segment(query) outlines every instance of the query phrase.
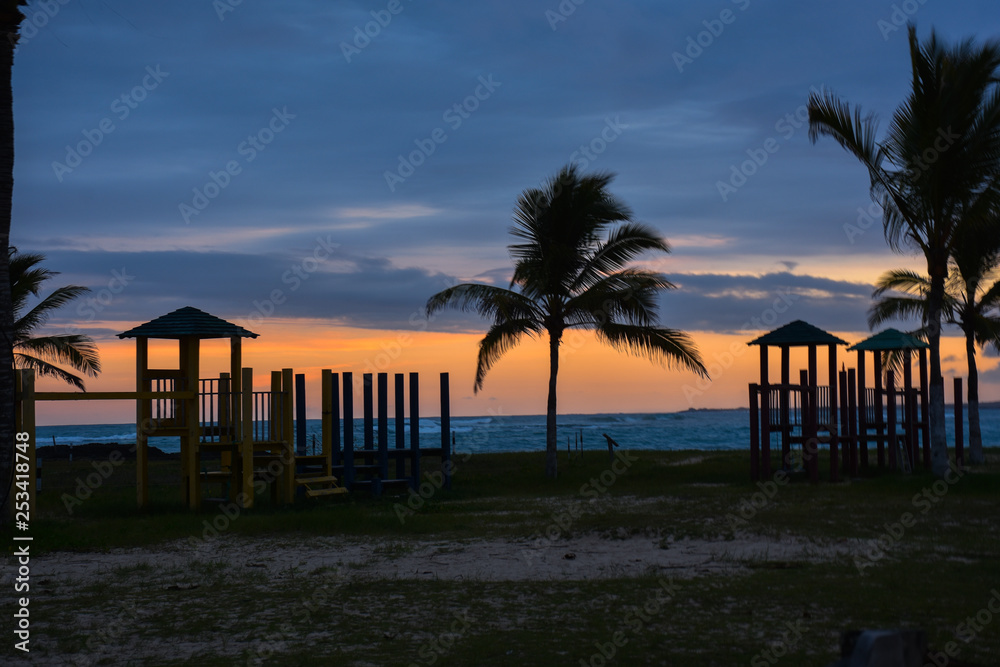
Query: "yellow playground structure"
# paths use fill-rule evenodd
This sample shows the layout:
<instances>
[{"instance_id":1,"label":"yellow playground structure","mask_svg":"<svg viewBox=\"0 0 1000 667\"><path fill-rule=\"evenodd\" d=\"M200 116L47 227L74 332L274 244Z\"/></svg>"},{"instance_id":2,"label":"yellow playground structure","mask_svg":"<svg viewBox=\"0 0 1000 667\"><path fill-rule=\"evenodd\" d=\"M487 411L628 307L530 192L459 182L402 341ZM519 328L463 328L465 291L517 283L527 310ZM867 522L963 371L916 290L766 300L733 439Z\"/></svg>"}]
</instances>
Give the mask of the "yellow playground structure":
<instances>
[{"instance_id":1,"label":"yellow playground structure","mask_svg":"<svg viewBox=\"0 0 1000 667\"><path fill-rule=\"evenodd\" d=\"M417 373L409 373L409 421L406 425L404 374L395 374L395 446L390 449L388 441L388 373L377 373L377 420L376 424L373 374L362 375L363 419L363 448L354 448L354 374L322 370L322 452L307 455L305 378L289 369L271 372L270 391L254 391L253 369L242 367L242 340L259 335L193 307L184 307L117 335L136 339L136 388L134 392L35 392L33 371L17 370L16 414L18 431L28 432L35 443L36 401L95 400L135 400L136 409L136 489L139 508L149 505L149 438L179 438L183 503L196 510L207 500L202 487L218 485L225 490L224 497L246 508L252 507L256 493L269 487L275 503L291 503L299 492L310 497L345 493L350 490L368 489L377 494L392 486L418 486L421 456L441 457L445 485L450 488L451 448L449 384L448 373L441 373L441 447L421 448L419 438L419 379ZM206 379L199 377L200 343L203 339L230 339L230 372ZM178 340L179 368L149 368L149 339ZM31 447L31 507L35 508L35 447Z\"/></svg>"}]
</instances>

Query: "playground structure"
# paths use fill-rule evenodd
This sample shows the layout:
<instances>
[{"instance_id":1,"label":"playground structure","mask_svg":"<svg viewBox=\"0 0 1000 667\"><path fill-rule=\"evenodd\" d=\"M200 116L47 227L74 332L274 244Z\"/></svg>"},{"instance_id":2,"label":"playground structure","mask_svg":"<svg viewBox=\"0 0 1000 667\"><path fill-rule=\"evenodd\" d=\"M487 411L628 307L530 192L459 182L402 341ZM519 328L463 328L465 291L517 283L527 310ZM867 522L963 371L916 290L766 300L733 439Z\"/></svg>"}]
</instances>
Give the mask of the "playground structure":
<instances>
[{"instance_id":1,"label":"playground structure","mask_svg":"<svg viewBox=\"0 0 1000 667\"><path fill-rule=\"evenodd\" d=\"M395 448L388 447L388 373L377 373L377 450L375 444L373 373L362 376L363 424L363 448L354 447L354 379L352 374L321 370L321 453L307 454L305 376L288 369L272 372L270 391L253 391L253 369L242 367L242 338L257 338L257 334L192 307L185 307L119 334L119 338L136 338L136 390L132 392L35 392L33 371L18 370L15 403L17 430L29 433L31 443L35 442L35 402L42 400L135 400L136 409L136 489L139 508L149 504L149 438L180 438L181 490L184 504L197 510L205 500L202 486L220 484L229 500L248 508L253 506L256 492L269 486L274 503L291 503L301 488L308 497L339 494L366 488L378 495L388 486L416 487L420 482L421 456L440 457L444 487L450 488L451 459L449 375L440 373L441 447L421 449L419 434L419 374L409 373L409 447L406 447L405 375L395 374ZM203 339L230 339L230 372L204 380L199 373L200 343ZM180 361L176 369L149 368L149 339L177 339ZM35 506L35 449L30 447L31 507Z\"/></svg>"},{"instance_id":2,"label":"playground structure","mask_svg":"<svg viewBox=\"0 0 1000 667\"><path fill-rule=\"evenodd\" d=\"M890 328L846 349L857 353L857 369L837 369L838 347L849 343L799 319L748 342L760 347L760 382L749 385L751 474L753 480L770 478L774 465L770 456L773 439L781 452L780 469L790 469L793 444L801 447L803 463L811 482L818 482L819 446L829 447L831 481L839 481L842 472L854 477L871 466L869 446L875 446L877 467L910 472L919 466L930 469L927 354L928 344L909 335ZM794 346L807 348L808 368L799 371L798 383L791 383L790 351ZM962 462L961 378L955 378L956 456ZM769 379L769 347L778 347L781 352L781 382L774 384ZM828 348L826 384L819 384L818 347ZM883 357L897 359L902 369L902 383L898 385L895 371L884 368ZM873 353L873 384L868 387L866 355ZM914 352L918 362L918 385L914 384L913 370Z\"/></svg>"}]
</instances>

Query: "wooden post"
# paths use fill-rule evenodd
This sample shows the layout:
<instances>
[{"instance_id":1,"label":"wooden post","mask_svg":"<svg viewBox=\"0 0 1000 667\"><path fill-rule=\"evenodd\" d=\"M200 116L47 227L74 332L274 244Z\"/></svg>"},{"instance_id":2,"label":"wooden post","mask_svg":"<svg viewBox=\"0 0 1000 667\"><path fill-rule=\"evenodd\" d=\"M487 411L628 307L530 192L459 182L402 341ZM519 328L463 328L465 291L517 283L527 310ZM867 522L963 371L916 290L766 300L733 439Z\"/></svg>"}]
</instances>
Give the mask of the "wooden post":
<instances>
[{"instance_id":1,"label":"wooden post","mask_svg":"<svg viewBox=\"0 0 1000 667\"><path fill-rule=\"evenodd\" d=\"M802 444L804 463L811 483L818 483L818 428L817 393L814 379L810 376L808 371L802 370L800 374L800 384L802 388ZM815 354L810 354L811 360L815 360ZM815 351L815 346L810 346L810 350Z\"/></svg>"},{"instance_id":2,"label":"wooden post","mask_svg":"<svg viewBox=\"0 0 1000 667\"><path fill-rule=\"evenodd\" d=\"M763 478L770 478L771 474L770 457L770 388L768 380L768 348L767 344L760 344L760 373L761 381L760 385L761 399L760 412L761 416L760 429L761 463L761 474ZM789 460L782 458L782 469L786 468Z\"/></svg>"},{"instance_id":3,"label":"wooden post","mask_svg":"<svg viewBox=\"0 0 1000 667\"><path fill-rule=\"evenodd\" d=\"M394 377L394 383L395 395L394 406L395 418L394 422L395 436L395 449L398 450L395 456L396 466L396 479L402 479L405 475L405 461L401 451L405 449L405 401L404 394L405 378L402 373L396 373Z\"/></svg>"},{"instance_id":4,"label":"wooden post","mask_svg":"<svg viewBox=\"0 0 1000 667\"><path fill-rule=\"evenodd\" d=\"M411 372L409 376L410 384L410 440L411 462L411 488L416 490L420 483L420 463L419 440L419 377L417 372Z\"/></svg>"},{"instance_id":5,"label":"wooden post","mask_svg":"<svg viewBox=\"0 0 1000 667\"><path fill-rule=\"evenodd\" d=\"M324 458L324 476L332 476L333 454L333 439L336 433L339 450L339 434L334 426L334 406L337 405L337 414L336 421L339 422L339 406L334 401L333 396L337 391L336 379L330 369L322 369L321 374L321 432L322 454Z\"/></svg>"},{"instance_id":6,"label":"wooden post","mask_svg":"<svg viewBox=\"0 0 1000 667\"><path fill-rule=\"evenodd\" d=\"M859 404L857 393L857 378L854 369L848 369L848 435L850 444L849 469L849 473L851 477L855 477L859 474L858 427L858 420L862 410ZM867 450L866 453L866 464L867 462Z\"/></svg>"},{"instance_id":7,"label":"wooden post","mask_svg":"<svg viewBox=\"0 0 1000 667\"><path fill-rule=\"evenodd\" d=\"M239 431L241 442L242 491L244 495L244 508L253 508L255 493L253 481L254 475L254 457L253 390L253 368L244 368L241 372L242 376L241 383L242 390L241 401L241 415Z\"/></svg>"},{"instance_id":8,"label":"wooden post","mask_svg":"<svg viewBox=\"0 0 1000 667\"><path fill-rule=\"evenodd\" d=\"M751 481L757 481L760 479L760 430L758 397L759 385L751 383L749 386L750 430L750 463Z\"/></svg>"},{"instance_id":9,"label":"wooden post","mask_svg":"<svg viewBox=\"0 0 1000 667\"><path fill-rule=\"evenodd\" d=\"M294 408L294 399L293 395L294 379L293 369L287 368L282 370L282 380L283 422L282 451L284 495L284 503L289 504L294 502L296 489L295 479L296 467L294 443L294 424L293 420Z\"/></svg>"},{"instance_id":10,"label":"wooden post","mask_svg":"<svg viewBox=\"0 0 1000 667\"><path fill-rule=\"evenodd\" d=\"M200 510L201 502L200 471L200 449L201 431L199 411L199 339L191 337L180 338L179 345L181 376L184 390L192 393L192 397L183 401L183 413L186 434L182 438L182 456L188 481L187 492L188 507L193 510Z\"/></svg>"},{"instance_id":11,"label":"wooden post","mask_svg":"<svg viewBox=\"0 0 1000 667\"><path fill-rule=\"evenodd\" d=\"M887 410L888 425L887 423L887 444L888 452L889 470L893 472L897 470L896 418L896 403L895 380L894 371L887 371L886 376Z\"/></svg>"},{"instance_id":12,"label":"wooden post","mask_svg":"<svg viewBox=\"0 0 1000 667\"><path fill-rule=\"evenodd\" d=\"M840 432L842 436L841 441L842 445L841 454L845 474L850 475L850 458L851 444L849 418L852 408L849 397L848 382L848 374L845 370L838 373L839 396L841 405L840 416ZM835 462L831 457L831 465L839 469L840 465L834 466ZM836 480L831 477L831 481L838 481Z\"/></svg>"},{"instance_id":13,"label":"wooden post","mask_svg":"<svg viewBox=\"0 0 1000 667\"><path fill-rule=\"evenodd\" d=\"M866 370L865 365L866 351L858 350L857 397L857 428L856 432L858 439L857 445L861 468L867 471L869 465L868 446L868 428L867 411Z\"/></svg>"},{"instance_id":14,"label":"wooden post","mask_svg":"<svg viewBox=\"0 0 1000 667\"><path fill-rule=\"evenodd\" d=\"M137 504L140 509L147 507L149 500L148 450L148 438L147 425L151 425L152 407L152 400L137 399L136 404L136 472ZM151 387L146 378L148 367L148 338L136 336L136 392L150 391Z\"/></svg>"},{"instance_id":15,"label":"wooden post","mask_svg":"<svg viewBox=\"0 0 1000 667\"><path fill-rule=\"evenodd\" d=\"M354 482L355 477L353 409L353 374L349 372L343 372L343 418L344 454L343 458L344 472L344 484L346 488L350 489Z\"/></svg>"},{"instance_id":16,"label":"wooden post","mask_svg":"<svg viewBox=\"0 0 1000 667\"><path fill-rule=\"evenodd\" d=\"M378 447L380 478L383 480L388 479L388 379L387 373L378 373L377 379L378 405L378 416L377 420L378 436Z\"/></svg>"},{"instance_id":17,"label":"wooden post","mask_svg":"<svg viewBox=\"0 0 1000 667\"><path fill-rule=\"evenodd\" d=\"M883 382L883 376L881 354L878 350L873 352L874 362L875 386L874 397L875 403L874 407L875 411L874 415L876 423L877 463L879 469L885 469L885 424L883 414L883 400L885 393Z\"/></svg>"},{"instance_id":18,"label":"wooden post","mask_svg":"<svg viewBox=\"0 0 1000 667\"><path fill-rule=\"evenodd\" d=\"M960 469L964 464L964 437L963 408L962 377L954 377L954 400L955 444L955 452L956 464Z\"/></svg>"},{"instance_id":19,"label":"wooden post","mask_svg":"<svg viewBox=\"0 0 1000 667\"><path fill-rule=\"evenodd\" d=\"M780 381L783 386L779 393L779 419L781 423L781 430L782 462L787 461L791 451L790 447L791 429L789 409L790 361L790 348L786 344L780 347L781 355L781 377Z\"/></svg>"},{"instance_id":20,"label":"wooden post","mask_svg":"<svg viewBox=\"0 0 1000 667\"><path fill-rule=\"evenodd\" d=\"M295 450L298 455L307 455L306 407L306 399L305 378L305 374L295 374L294 378L295 398Z\"/></svg>"},{"instance_id":21,"label":"wooden post","mask_svg":"<svg viewBox=\"0 0 1000 667\"><path fill-rule=\"evenodd\" d=\"M831 482L839 482L839 432L838 397L837 344L829 344L828 349L828 377L829 387L828 391L829 401L828 425L831 470L830 475Z\"/></svg>"},{"instance_id":22,"label":"wooden post","mask_svg":"<svg viewBox=\"0 0 1000 667\"><path fill-rule=\"evenodd\" d=\"M920 417L922 437L923 465L925 470L931 470L931 460L930 437L928 368L927 363L927 348L921 348L918 353L919 365L920 391L920 402L921 406Z\"/></svg>"},{"instance_id":23,"label":"wooden post","mask_svg":"<svg viewBox=\"0 0 1000 667\"><path fill-rule=\"evenodd\" d=\"M220 452L220 471L226 471L230 472L229 493L229 500L237 503L239 489L241 481L237 465L235 465L236 456L234 451L237 446L233 427L234 423L232 386L233 382L229 373L220 373L218 399L219 415L218 419L219 441L228 445L233 449L227 449Z\"/></svg>"},{"instance_id":24,"label":"wooden post","mask_svg":"<svg viewBox=\"0 0 1000 667\"><path fill-rule=\"evenodd\" d=\"M451 458L450 397L449 376L448 372L441 372L440 377L440 410L442 461L442 473L444 477L444 489L451 490Z\"/></svg>"},{"instance_id":25,"label":"wooden post","mask_svg":"<svg viewBox=\"0 0 1000 667\"><path fill-rule=\"evenodd\" d=\"M364 431L363 435L364 449L366 453L364 460L366 466L373 466L373 457L371 453L374 449L373 428L373 378L371 373L363 373L363 425Z\"/></svg>"}]
</instances>

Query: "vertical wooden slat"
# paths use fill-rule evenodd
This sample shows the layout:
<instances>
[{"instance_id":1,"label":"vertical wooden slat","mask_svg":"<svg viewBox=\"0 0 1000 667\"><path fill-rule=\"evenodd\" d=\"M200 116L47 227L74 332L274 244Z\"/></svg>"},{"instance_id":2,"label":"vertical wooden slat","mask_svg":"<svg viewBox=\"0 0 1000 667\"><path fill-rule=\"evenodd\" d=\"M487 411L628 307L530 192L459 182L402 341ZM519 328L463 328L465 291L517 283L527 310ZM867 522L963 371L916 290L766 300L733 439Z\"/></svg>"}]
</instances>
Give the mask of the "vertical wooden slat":
<instances>
[{"instance_id":1,"label":"vertical wooden slat","mask_svg":"<svg viewBox=\"0 0 1000 667\"><path fill-rule=\"evenodd\" d=\"M759 385L751 383L749 387L750 436L750 462L751 480L756 481L760 479L760 420L758 400Z\"/></svg>"},{"instance_id":2,"label":"vertical wooden slat","mask_svg":"<svg viewBox=\"0 0 1000 667\"><path fill-rule=\"evenodd\" d=\"M281 371L282 385L282 404L283 408L282 421L282 443L281 450L283 467L282 473L284 495L283 502L291 504L294 500L296 488L295 483L295 476L294 423L293 419L294 409L294 374L293 369L287 368Z\"/></svg>"},{"instance_id":3,"label":"vertical wooden slat","mask_svg":"<svg viewBox=\"0 0 1000 667\"><path fill-rule=\"evenodd\" d=\"M388 478L388 378L387 373L378 373L377 380L377 403L378 454L379 462L380 478L384 480Z\"/></svg>"},{"instance_id":4,"label":"vertical wooden slat","mask_svg":"<svg viewBox=\"0 0 1000 667\"><path fill-rule=\"evenodd\" d=\"M149 501L148 450L148 433L146 427L151 421L152 413L152 400L136 400L136 473L137 503L139 508L146 508ZM148 364L148 339L144 337L136 337L136 392L152 389L146 379Z\"/></svg>"},{"instance_id":5,"label":"vertical wooden slat","mask_svg":"<svg viewBox=\"0 0 1000 667\"><path fill-rule=\"evenodd\" d=\"M887 440L889 471L897 471L897 454L896 431L897 422L896 417L896 404L895 375L893 371L887 371L886 377L887 413L888 420L887 429Z\"/></svg>"},{"instance_id":6,"label":"vertical wooden slat","mask_svg":"<svg viewBox=\"0 0 1000 667\"><path fill-rule=\"evenodd\" d=\"M849 470L852 477L856 477L859 473L858 428L858 419L861 409L858 405L857 383L857 377L854 369L848 369L848 436L850 444Z\"/></svg>"},{"instance_id":7,"label":"vertical wooden slat","mask_svg":"<svg viewBox=\"0 0 1000 667\"><path fill-rule=\"evenodd\" d=\"M444 477L444 484L446 489L451 489L451 439L450 416L450 398L449 375L446 371L440 374L440 397L442 466L442 470Z\"/></svg>"},{"instance_id":8,"label":"vertical wooden slat","mask_svg":"<svg viewBox=\"0 0 1000 667\"><path fill-rule=\"evenodd\" d=\"M365 465L369 466L373 464L373 458L371 453L374 449L373 430L373 377L371 373L363 373L363 438L365 454Z\"/></svg>"},{"instance_id":9,"label":"vertical wooden slat","mask_svg":"<svg viewBox=\"0 0 1000 667\"><path fill-rule=\"evenodd\" d=\"M333 455L332 443L335 431L333 425L334 419L333 412L334 408L333 393L336 389L335 381L331 369L322 369L321 374L321 445L324 458L324 476L332 475Z\"/></svg>"},{"instance_id":10,"label":"vertical wooden slat","mask_svg":"<svg viewBox=\"0 0 1000 667\"><path fill-rule=\"evenodd\" d=\"M868 446L868 436L866 376L865 360L867 353L863 350L858 350L857 391L857 427L856 432L858 440L857 444L859 460L861 468L867 471L869 465Z\"/></svg>"},{"instance_id":11,"label":"vertical wooden slat","mask_svg":"<svg viewBox=\"0 0 1000 667\"><path fill-rule=\"evenodd\" d=\"M395 448L398 450L405 450L405 399L404 395L405 381L405 377L401 372L394 375L395 393L394 407L395 417L394 421L395 437ZM397 453L396 458L396 479L402 479L405 475L405 461L402 453Z\"/></svg>"},{"instance_id":12,"label":"vertical wooden slat","mask_svg":"<svg viewBox=\"0 0 1000 667\"><path fill-rule=\"evenodd\" d=\"M840 432L838 407L840 402L839 398L837 360L837 344L831 343L828 347L828 360L829 404L828 429L830 441L830 463L831 467L830 476L831 482L839 482L839 458Z\"/></svg>"},{"instance_id":13,"label":"vertical wooden slat","mask_svg":"<svg viewBox=\"0 0 1000 667\"><path fill-rule=\"evenodd\" d=\"M771 475L770 450L770 386L768 380L768 348L767 344L760 344L760 389L761 403L760 408L761 420L760 424L761 468L761 476L768 479ZM782 462L782 467L788 466L788 461L786 457Z\"/></svg>"},{"instance_id":14,"label":"vertical wooden slat","mask_svg":"<svg viewBox=\"0 0 1000 667\"><path fill-rule=\"evenodd\" d=\"M186 474L188 481L188 507L193 510L199 510L201 505L200 462L200 447L201 431L199 407L199 339L192 337L184 337L179 342L181 376L183 380L183 390L194 393L192 398L182 401L184 422L186 435L182 437L182 460L186 461Z\"/></svg>"},{"instance_id":15,"label":"vertical wooden slat","mask_svg":"<svg viewBox=\"0 0 1000 667\"><path fill-rule=\"evenodd\" d=\"M344 473L344 481L346 488L350 489L354 482L355 477L354 444L353 390L353 372L343 372L343 406L344 410L343 419L344 453L343 457Z\"/></svg>"},{"instance_id":16,"label":"vertical wooden slat","mask_svg":"<svg viewBox=\"0 0 1000 667\"><path fill-rule=\"evenodd\" d=\"M411 475L411 488L416 489L420 483L420 463L419 440L419 377L417 372L411 372L409 376L410 384L410 413L409 417L410 433Z\"/></svg>"},{"instance_id":17,"label":"vertical wooden slat","mask_svg":"<svg viewBox=\"0 0 1000 667\"><path fill-rule=\"evenodd\" d=\"M240 404L241 414L238 431L240 435L242 484L242 491L245 499L244 508L253 508L255 493L253 481L254 471L254 427L253 423L254 411L253 380L253 368L244 368L241 372L241 385Z\"/></svg>"},{"instance_id":18,"label":"vertical wooden slat","mask_svg":"<svg viewBox=\"0 0 1000 667\"><path fill-rule=\"evenodd\" d=\"M298 455L307 455L306 405L306 386L304 374L295 374L294 379L295 427L295 450Z\"/></svg>"}]
</instances>

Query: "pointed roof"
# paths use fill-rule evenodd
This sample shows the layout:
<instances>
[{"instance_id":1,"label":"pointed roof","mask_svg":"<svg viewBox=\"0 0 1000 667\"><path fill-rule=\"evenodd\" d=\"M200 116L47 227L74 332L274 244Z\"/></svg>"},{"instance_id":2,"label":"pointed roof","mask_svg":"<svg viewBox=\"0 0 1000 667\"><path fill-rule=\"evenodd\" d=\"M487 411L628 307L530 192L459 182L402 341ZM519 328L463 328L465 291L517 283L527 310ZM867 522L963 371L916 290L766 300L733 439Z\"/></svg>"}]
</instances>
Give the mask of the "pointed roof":
<instances>
[{"instance_id":1,"label":"pointed roof","mask_svg":"<svg viewBox=\"0 0 1000 667\"><path fill-rule=\"evenodd\" d=\"M792 322L750 341L747 345L776 346L797 346L820 345L848 345L847 342L819 328L800 320Z\"/></svg>"},{"instance_id":2,"label":"pointed roof","mask_svg":"<svg viewBox=\"0 0 1000 667\"><path fill-rule=\"evenodd\" d=\"M195 337L201 339L241 337L255 338L259 335L242 327L190 306L186 306L119 334L119 338L139 337L165 339L178 339L184 337Z\"/></svg>"},{"instance_id":3,"label":"pointed roof","mask_svg":"<svg viewBox=\"0 0 1000 667\"><path fill-rule=\"evenodd\" d=\"M848 348L848 351L887 351L913 349L929 349L929 344L911 335L893 328L889 328L862 341Z\"/></svg>"}]
</instances>

